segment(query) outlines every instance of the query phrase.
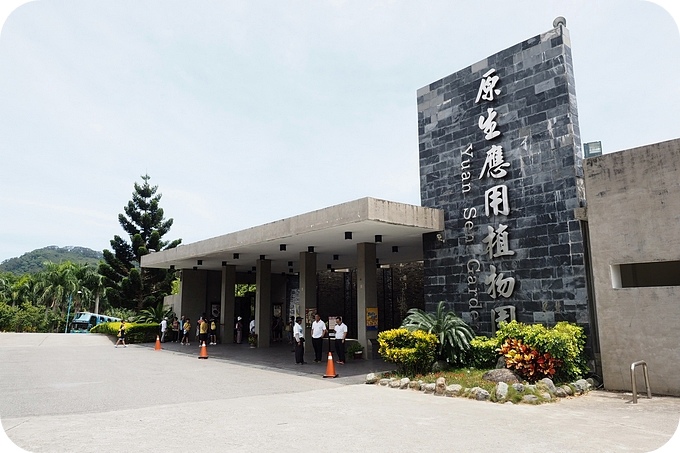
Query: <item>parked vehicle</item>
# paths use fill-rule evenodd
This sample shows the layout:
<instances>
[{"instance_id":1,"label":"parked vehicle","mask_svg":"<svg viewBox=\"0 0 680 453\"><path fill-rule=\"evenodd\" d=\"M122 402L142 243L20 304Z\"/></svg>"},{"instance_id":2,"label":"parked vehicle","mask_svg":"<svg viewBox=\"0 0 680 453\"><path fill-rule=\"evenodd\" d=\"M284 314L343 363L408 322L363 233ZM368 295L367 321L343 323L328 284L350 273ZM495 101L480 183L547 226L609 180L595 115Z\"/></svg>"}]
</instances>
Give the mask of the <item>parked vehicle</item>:
<instances>
[{"instance_id":1,"label":"parked vehicle","mask_svg":"<svg viewBox=\"0 0 680 453\"><path fill-rule=\"evenodd\" d=\"M88 312L77 312L71 324L70 333L86 333L93 327L99 324L107 322L115 322L120 321L122 319L114 317Z\"/></svg>"}]
</instances>

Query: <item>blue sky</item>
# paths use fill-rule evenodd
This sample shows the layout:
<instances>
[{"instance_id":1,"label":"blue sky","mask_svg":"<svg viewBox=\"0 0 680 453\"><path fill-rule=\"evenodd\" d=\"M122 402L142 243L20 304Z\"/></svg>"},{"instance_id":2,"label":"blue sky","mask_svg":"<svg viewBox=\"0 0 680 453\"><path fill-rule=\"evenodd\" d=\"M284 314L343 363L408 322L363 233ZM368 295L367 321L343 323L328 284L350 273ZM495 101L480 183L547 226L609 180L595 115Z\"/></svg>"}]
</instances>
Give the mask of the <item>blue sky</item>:
<instances>
[{"instance_id":1,"label":"blue sky","mask_svg":"<svg viewBox=\"0 0 680 453\"><path fill-rule=\"evenodd\" d=\"M189 243L366 196L420 205L416 97L417 89L552 27L554 17L565 16L571 35L582 142L601 140L606 153L680 137L674 105L680 104L680 32L670 13L656 4L642 0L502 1L327 1L115 1L9 0L0 36L0 261L49 245L79 245L102 251L115 234L124 234L117 220L141 175L148 173L163 195L161 205L175 223L166 239L180 238Z\"/></svg>"}]
</instances>

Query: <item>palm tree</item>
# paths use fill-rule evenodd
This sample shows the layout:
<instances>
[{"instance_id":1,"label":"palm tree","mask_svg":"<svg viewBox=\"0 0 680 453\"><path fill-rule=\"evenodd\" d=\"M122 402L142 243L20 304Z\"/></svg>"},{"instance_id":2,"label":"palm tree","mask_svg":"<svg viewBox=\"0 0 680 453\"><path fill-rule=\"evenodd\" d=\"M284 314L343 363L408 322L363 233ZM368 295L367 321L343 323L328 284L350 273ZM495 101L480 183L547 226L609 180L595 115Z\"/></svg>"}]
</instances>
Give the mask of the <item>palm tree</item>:
<instances>
[{"instance_id":1,"label":"palm tree","mask_svg":"<svg viewBox=\"0 0 680 453\"><path fill-rule=\"evenodd\" d=\"M452 311L445 311L445 303L440 301L435 314L428 313L416 308L410 309L402 323L401 327L411 330L420 330L437 335L439 343L439 349L438 354L440 360L445 360L453 365L462 364L465 357L465 353L470 349L470 341L474 338L474 334L471 328L460 318Z\"/></svg>"},{"instance_id":2,"label":"palm tree","mask_svg":"<svg viewBox=\"0 0 680 453\"><path fill-rule=\"evenodd\" d=\"M136 322L143 323L160 323L165 317L169 317L173 310L169 307L165 307L162 301L155 307L149 307L140 311L136 319Z\"/></svg>"},{"instance_id":3,"label":"palm tree","mask_svg":"<svg viewBox=\"0 0 680 453\"><path fill-rule=\"evenodd\" d=\"M47 308L51 308L55 312L61 312L66 307L67 301L71 297L76 293L80 286L80 282L78 278L78 273L83 266L68 261L58 264L49 261L44 263L44 270L37 275L36 289L39 302L43 303Z\"/></svg>"}]
</instances>

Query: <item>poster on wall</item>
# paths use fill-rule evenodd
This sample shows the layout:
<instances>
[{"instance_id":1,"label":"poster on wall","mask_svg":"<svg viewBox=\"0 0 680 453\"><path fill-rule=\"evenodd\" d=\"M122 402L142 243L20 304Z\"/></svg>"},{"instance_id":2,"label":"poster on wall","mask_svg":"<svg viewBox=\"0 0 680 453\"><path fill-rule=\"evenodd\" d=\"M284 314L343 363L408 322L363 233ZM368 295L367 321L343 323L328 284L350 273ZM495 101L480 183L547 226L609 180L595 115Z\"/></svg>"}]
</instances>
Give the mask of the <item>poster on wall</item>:
<instances>
[{"instance_id":1,"label":"poster on wall","mask_svg":"<svg viewBox=\"0 0 680 453\"><path fill-rule=\"evenodd\" d=\"M311 326L314 321L315 315L318 309L314 308L306 308L305 319L305 324L307 328L311 328Z\"/></svg>"},{"instance_id":2,"label":"poster on wall","mask_svg":"<svg viewBox=\"0 0 680 453\"><path fill-rule=\"evenodd\" d=\"M288 316L291 317L296 318L300 316L299 297L299 289L292 289L290 295L290 305L289 312Z\"/></svg>"},{"instance_id":3,"label":"poster on wall","mask_svg":"<svg viewBox=\"0 0 680 453\"><path fill-rule=\"evenodd\" d=\"M366 330L378 330L378 307L366 307Z\"/></svg>"}]
</instances>

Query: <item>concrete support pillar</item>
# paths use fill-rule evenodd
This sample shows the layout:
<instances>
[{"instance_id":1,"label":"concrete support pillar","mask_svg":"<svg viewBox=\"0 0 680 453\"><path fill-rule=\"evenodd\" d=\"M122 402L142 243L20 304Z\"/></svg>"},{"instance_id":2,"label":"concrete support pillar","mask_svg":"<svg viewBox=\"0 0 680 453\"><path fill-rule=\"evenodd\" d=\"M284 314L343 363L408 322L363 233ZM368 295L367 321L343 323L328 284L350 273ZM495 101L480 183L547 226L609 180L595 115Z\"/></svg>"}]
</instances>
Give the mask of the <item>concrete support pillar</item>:
<instances>
[{"instance_id":1,"label":"concrete support pillar","mask_svg":"<svg viewBox=\"0 0 680 453\"><path fill-rule=\"evenodd\" d=\"M358 338L359 343L364 346L367 359L373 359L373 351L369 340L376 341L377 337L377 330L367 330L366 325L366 308L377 308L376 254L376 247L375 243L359 243L357 246L357 316Z\"/></svg>"},{"instance_id":2,"label":"concrete support pillar","mask_svg":"<svg viewBox=\"0 0 680 453\"><path fill-rule=\"evenodd\" d=\"M219 319L219 339L222 344L230 344L232 341L234 327L235 303L235 279L236 275L235 266L232 265L222 266L220 321Z\"/></svg>"},{"instance_id":3,"label":"concrete support pillar","mask_svg":"<svg viewBox=\"0 0 680 453\"><path fill-rule=\"evenodd\" d=\"M272 315L271 290L271 260L264 260L257 260L256 269L256 295L255 318L255 329L258 336L258 347L270 347Z\"/></svg>"},{"instance_id":4,"label":"concrete support pillar","mask_svg":"<svg viewBox=\"0 0 680 453\"><path fill-rule=\"evenodd\" d=\"M305 323L306 309L317 307L317 281L316 277L317 271L317 257L316 253L310 252L300 252L300 270L299 274L300 296L300 315ZM306 338L310 338L306 333Z\"/></svg>"}]
</instances>

